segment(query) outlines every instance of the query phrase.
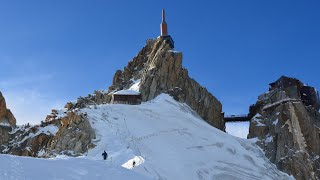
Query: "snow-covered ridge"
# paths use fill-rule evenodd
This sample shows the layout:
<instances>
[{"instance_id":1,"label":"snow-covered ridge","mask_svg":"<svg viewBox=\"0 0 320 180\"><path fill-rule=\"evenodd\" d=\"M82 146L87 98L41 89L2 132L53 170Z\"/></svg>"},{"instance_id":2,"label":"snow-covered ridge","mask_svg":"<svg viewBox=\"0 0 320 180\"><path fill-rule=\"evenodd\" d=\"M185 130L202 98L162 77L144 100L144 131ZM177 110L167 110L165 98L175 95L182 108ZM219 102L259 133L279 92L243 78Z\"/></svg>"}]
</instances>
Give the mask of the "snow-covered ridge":
<instances>
[{"instance_id":1,"label":"snow-covered ridge","mask_svg":"<svg viewBox=\"0 0 320 180\"><path fill-rule=\"evenodd\" d=\"M81 109L79 113L87 113L89 120L97 135L97 139L93 142L97 145L94 149L89 150L88 155L91 159L100 160L103 149L108 152L110 162L116 166L123 166L142 175L147 176L153 179L253 179L290 179L290 177L277 170L275 166L269 162L260 149L251 141L238 138L229 135L209 125L205 122L193 111L185 104L179 103L167 94L162 94L154 100L138 105L109 104L89 107L85 109ZM133 168L133 161L137 162Z\"/></svg>"}]
</instances>

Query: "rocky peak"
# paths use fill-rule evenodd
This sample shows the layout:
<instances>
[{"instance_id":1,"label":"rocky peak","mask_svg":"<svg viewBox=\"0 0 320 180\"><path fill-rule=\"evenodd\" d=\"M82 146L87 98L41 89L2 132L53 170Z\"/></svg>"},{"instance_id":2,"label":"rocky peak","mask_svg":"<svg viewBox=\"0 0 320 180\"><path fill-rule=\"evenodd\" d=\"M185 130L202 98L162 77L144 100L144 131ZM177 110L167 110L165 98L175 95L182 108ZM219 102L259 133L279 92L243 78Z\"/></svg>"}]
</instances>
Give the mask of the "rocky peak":
<instances>
[{"instance_id":1,"label":"rocky peak","mask_svg":"<svg viewBox=\"0 0 320 180\"><path fill-rule=\"evenodd\" d=\"M119 70L114 74L113 83L109 88L109 92L133 88L133 86L138 87L143 101L147 101L152 99L162 93L167 93L174 97L177 101L182 102L187 104L203 118L206 122L224 131L225 127L222 112L222 105L214 96L198 83L196 81L189 77L187 70L182 67L182 52L174 51L169 39L160 36L156 39L147 40L146 46L139 52L137 56L133 58L123 70L124 71Z\"/></svg>"},{"instance_id":2,"label":"rocky peak","mask_svg":"<svg viewBox=\"0 0 320 180\"><path fill-rule=\"evenodd\" d=\"M118 70L115 74L112 84L107 91L96 91L86 97L80 97L74 102L68 102L63 110L53 110L51 114L47 116L46 120L39 125L32 126L26 125L0 132L2 139L0 139L0 152L18 155L41 157L48 157L60 154L74 155L75 156L82 154L95 145L91 142L95 137L95 133L85 114L80 113L82 108L94 108L96 104L111 103L111 93L121 90L130 89L141 92L142 101L147 101L152 99L162 93L167 93L174 97L178 101L186 103L206 121L210 124L222 130L225 130L221 103L209 92L188 76L188 71L182 67L182 53L173 50L170 39L163 37L158 37L160 38L147 40L146 46L133 58L123 70ZM4 100L0 99L1 105L2 109L6 109ZM9 117L4 112L4 117Z\"/></svg>"},{"instance_id":3,"label":"rocky peak","mask_svg":"<svg viewBox=\"0 0 320 180\"><path fill-rule=\"evenodd\" d=\"M0 91L0 125L5 126L7 125L12 127L16 127L16 120L14 116L10 110L8 109L7 108L5 99Z\"/></svg>"},{"instance_id":4,"label":"rocky peak","mask_svg":"<svg viewBox=\"0 0 320 180\"><path fill-rule=\"evenodd\" d=\"M279 169L294 176L297 180L308 179L317 179L320 175L320 160L319 156L320 152L320 118L319 107L320 103L318 93L315 88L304 85L300 80L283 76L276 81L270 84L269 92L263 94L258 97L258 101L250 109L250 113L253 117L251 120L248 138L257 138L257 143L265 152L270 161L276 164Z\"/></svg>"}]
</instances>

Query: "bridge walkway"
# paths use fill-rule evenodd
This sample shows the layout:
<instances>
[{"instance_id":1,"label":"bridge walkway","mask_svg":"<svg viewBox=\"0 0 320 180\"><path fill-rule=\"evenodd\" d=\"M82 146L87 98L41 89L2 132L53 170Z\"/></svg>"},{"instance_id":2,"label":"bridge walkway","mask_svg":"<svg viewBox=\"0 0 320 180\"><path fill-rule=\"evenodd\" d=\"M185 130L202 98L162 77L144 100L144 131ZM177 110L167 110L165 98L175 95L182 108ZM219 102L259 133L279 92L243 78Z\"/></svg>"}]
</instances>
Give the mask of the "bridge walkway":
<instances>
[{"instance_id":1,"label":"bridge walkway","mask_svg":"<svg viewBox=\"0 0 320 180\"><path fill-rule=\"evenodd\" d=\"M225 123L226 122L246 122L250 121L251 118L250 118L248 114L244 114L240 115L234 115L224 116Z\"/></svg>"}]
</instances>

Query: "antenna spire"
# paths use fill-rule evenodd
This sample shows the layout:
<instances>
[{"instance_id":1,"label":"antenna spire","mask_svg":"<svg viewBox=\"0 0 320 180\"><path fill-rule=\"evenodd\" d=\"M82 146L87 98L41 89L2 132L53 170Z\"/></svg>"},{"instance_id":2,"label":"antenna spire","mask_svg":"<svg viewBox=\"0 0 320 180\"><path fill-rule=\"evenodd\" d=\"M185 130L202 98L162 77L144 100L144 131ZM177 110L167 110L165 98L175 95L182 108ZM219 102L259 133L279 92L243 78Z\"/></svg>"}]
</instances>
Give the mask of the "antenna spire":
<instances>
[{"instance_id":1,"label":"antenna spire","mask_svg":"<svg viewBox=\"0 0 320 180\"><path fill-rule=\"evenodd\" d=\"M168 33L167 24L165 20L165 11L166 10L162 9L162 21L160 27L161 32L161 36L168 36Z\"/></svg>"},{"instance_id":2,"label":"antenna spire","mask_svg":"<svg viewBox=\"0 0 320 180\"><path fill-rule=\"evenodd\" d=\"M166 22L165 19L165 11L163 7L162 12L162 22Z\"/></svg>"}]
</instances>

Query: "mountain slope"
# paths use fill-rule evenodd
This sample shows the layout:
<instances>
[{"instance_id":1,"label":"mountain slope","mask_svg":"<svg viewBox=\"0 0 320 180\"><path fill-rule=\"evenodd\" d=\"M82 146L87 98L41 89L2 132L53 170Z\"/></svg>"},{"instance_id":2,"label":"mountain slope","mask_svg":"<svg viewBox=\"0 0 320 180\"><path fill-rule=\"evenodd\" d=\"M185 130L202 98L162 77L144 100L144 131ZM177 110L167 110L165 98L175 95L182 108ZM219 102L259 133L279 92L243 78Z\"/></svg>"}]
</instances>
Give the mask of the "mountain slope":
<instances>
[{"instance_id":1,"label":"mountain slope","mask_svg":"<svg viewBox=\"0 0 320 180\"><path fill-rule=\"evenodd\" d=\"M97 138L94 142L97 146L89 151L87 155L93 159L101 159L101 154L105 149L109 154L109 158L115 166L123 166L131 170L134 158L137 166L132 169L136 172L157 179L270 179L290 179L288 176L277 170L275 166L271 164L260 149L253 142L228 135L206 123L185 104L179 103L166 94L162 94L153 100L139 105L128 105L112 104L93 106L90 108L80 109L81 113L86 113L91 124L96 133Z\"/></svg>"}]
</instances>

